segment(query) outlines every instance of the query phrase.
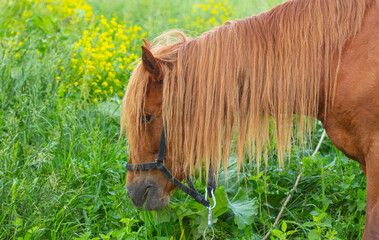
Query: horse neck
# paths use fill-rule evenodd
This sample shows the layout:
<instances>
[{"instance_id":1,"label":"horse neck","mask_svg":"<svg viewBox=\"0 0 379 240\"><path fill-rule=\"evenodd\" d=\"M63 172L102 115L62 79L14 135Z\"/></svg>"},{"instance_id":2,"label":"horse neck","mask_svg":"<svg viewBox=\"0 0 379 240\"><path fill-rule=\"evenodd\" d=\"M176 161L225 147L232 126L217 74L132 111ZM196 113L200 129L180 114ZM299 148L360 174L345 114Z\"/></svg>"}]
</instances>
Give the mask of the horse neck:
<instances>
[{"instance_id":1,"label":"horse neck","mask_svg":"<svg viewBox=\"0 0 379 240\"><path fill-rule=\"evenodd\" d=\"M301 116L320 116L320 106L327 108L331 101L336 81L336 74L344 45L359 30L364 13L365 1L304 1L290 1L258 16L227 23L204 34L198 38L184 43L178 50L175 69L176 73L165 88L165 104L164 115L173 128L169 128L168 138L176 134L174 151L181 152L187 157L195 159L189 166L192 170L194 165L201 166L201 160L205 158L206 166L213 159L220 159L221 149L229 149L233 125L237 128L239 141L237 148L239 159L243 158L246 145L258 147L267 143L268 116L271 115L275 123L277 145L280 158L288 147L291 139L293 112L299 116L298 126L302 126Z\"/></svg>"}]
</instances>

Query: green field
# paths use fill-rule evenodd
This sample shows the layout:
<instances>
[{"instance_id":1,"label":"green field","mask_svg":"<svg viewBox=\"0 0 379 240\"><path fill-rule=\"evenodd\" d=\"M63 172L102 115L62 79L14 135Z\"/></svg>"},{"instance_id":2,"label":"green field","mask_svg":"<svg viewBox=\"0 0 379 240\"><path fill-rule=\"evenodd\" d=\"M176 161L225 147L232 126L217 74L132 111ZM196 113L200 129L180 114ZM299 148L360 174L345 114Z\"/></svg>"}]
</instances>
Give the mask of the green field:
<instances>
[{"instance_id":1,"label":"green field","mask_svg":"<svg viewBox=\"0 0 379 240\"><path fill-rule=\"evenodd\" d=\"M127 197L125 188L127 153L126 140L119 135L120 100L124 93L134 62L139 58L142 38L152 39L169 29L177 28L194 37L226 20L246 17L267 10L284 1L276 0L210 0L204 1L128 0L0 0L0 239L200 239L207 223L207 210L179 190L172 195L170 205L160 212L149 212L135 208ZM230 159L228 182L223 179L224 174L220 173L220 182L217 192L217 207L214 211L215 239L261 239L271 229L271 239L360 239L363 233L366 201L366 184L364 174L357 163L347 158L326 139L316 157L310 157L323 130L318 124L312 136L312 144L308 143L303 147L292 147L289 164L283 170L278 167L273 143L270 150L270 158L266 176L261 168L258 175L254 164L248 165L245 178L237 175L234 157ZM304 173L276 228L271 228L278 213L302 168ZM198 181L194 184L203 193L205 184Z\"/></svg>"}]
</instances>

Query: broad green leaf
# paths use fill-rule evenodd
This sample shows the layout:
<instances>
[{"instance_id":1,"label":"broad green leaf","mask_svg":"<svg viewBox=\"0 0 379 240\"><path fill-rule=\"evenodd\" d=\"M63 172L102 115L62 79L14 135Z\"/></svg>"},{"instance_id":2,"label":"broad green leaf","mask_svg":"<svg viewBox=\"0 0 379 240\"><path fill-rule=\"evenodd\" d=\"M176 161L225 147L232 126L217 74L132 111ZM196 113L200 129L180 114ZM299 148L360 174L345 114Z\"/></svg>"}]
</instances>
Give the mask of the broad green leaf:
<instances>
[{"instance_id":1,"label":"broad green leaf","mask_svg":"<svg viewBox=\"0 0 379 240\"><path fill-rule=\"evenodd\" d=\"M284 232L286 232L287 228L287 224L284 220L282 223L281 230Z\"/></svg>"},{"instance_id":2,"label":"broad green leaf","mask_svg":"<svg viewBox=\"0 0 379 240\"><path fill-rule=\"evenodd\" d=\"M313 216L318 216L319 214L319 212L315 210L314 210L309 213Z\"/></svg>"},{"instance_id":3,"label":"broad green leaf","mask_svg":"<svg viewBox=\"0 0 379 240\"><path fill-rule=\"evenodd\" d=\"M280 238L282 233L280 230L274 229L272 231L271 229L271 234L275 236L276 237Z\"/></svg>"},{"instance_id":4,"label":"broad green leaf","mask_svg":"<svg viewBox=\"0 0 379 240\"><path fill-rule=\"evenodd\" d=\"M110 236L116 237L119 240L119 239L123 239L123 238L126 232L127 233L128 233L128 229L124 228L122 229L116 229L112 231ZM135 233L131 233L130 235L135 235Z\"/></svg>"},{"instance_id":5,"label":"broad green leaf","mask_svg":"<svg viewBox=\"0 0 379 240\"><path fill-rule=\"evenodd\" d=\"M24 240L28 240L31 239L32 234L29 232L27 232L24 237Z\"/></svg>"},{"instance_id":6,"label":"broad green leaf","mask_svg":"<svg viewBox=\"0 0 379 240\"><path fill-rule=\"evenodd\" d=\"M23 225L21 224L23 223L21 218L18 217L17 216L15 221L12 221L13 225L17 228Z\"/></svg>"},{"instance_id":7,"label":"broad green leaf","mask_svg":"<svg viewBox=\"0 0 379 240\"><path fill-rule=\"evenodd\" d=\"M292 230L287 232L287 236L288 236L299 231L296 230Z\"/></svg>"},{"instance_id":8,"label":"broad green leaf","mask_svg":"<svg viewBox=\"0 0 379 240\"><path fill-rule=\"evenodd\" d=\"M307 222L302 225L305 227L311 227L315 226L315 223L313 222Z\"/></svg>"},{"instance_id":9,"label":"broad green leaf","mask_svg":"<svg viewBox=\"0 0 379 240\"><path fill-rule=\"evenodd\" d=\"M257 213L258 206L255 198L253 199L249 199L245 191L240 188L237 193L232 199L228 199L228 205L235 215L235 222L238 226L239 229L242 229L253 222L254 218Z\"/></svg>"},{"instance_id":10,"label":"broad green leaf","mask_svg":"<svg viewBox=\"0 0 379 240\"><path fill-rule=\"evenodd\" d=\"M216 205L214 209L212 210L213 214L217 217L221 215L229 210L228 204L228 200L225 193L225 188L222 186L218 187L215 192L216 201Z\"/></svg>"},{"instance_id":11,"label":"broad green leaf","mask_svg":"<svg viewBox=\"0 0 379 240\"><path fill-rule=\"evenodd\" d=\"M308 235L308 239L311 240L316 240L320 239L321 236L320 233L315 230L311 230Z\"/></svg>"}]
</instances>

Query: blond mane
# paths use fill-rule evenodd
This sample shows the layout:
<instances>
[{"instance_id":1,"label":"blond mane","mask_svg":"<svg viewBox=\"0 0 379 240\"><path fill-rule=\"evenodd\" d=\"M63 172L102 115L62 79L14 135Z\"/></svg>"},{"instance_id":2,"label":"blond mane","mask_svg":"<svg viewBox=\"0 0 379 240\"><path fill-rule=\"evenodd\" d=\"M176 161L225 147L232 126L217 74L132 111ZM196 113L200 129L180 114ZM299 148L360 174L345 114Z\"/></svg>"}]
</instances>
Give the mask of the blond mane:
<instances>
[{"instance_id":1,"label":"blond mane","mask_svg":"<svg viewBox=\"0 0 379 240\"><path fill-rule=\"evenodd\" d=\"M293 132L293 114L296 114L297 124L300 134L310 134L311 119L318 114L321 99L326 109L331 107L340 58L345 45L360 29L366 6L366 0L295 0L284 3L269 11L253 17L226 23L194 39L187 39L183 33L171 32L157 38L157 42L152 49L154 56L162 62L163 80L163 98L162 113L167 134L168 150L174 159L184 159L184 168L191 173L201 169L204 163L207 171L210 166L217 172L222 163L225 168L231 151L236 152L239 166L247 155L256 156L258 167L263 153L267 156L267 146L270 136L269 126L272 118L275 125L273 136L276 141L279 162L282 166L285 155L290 149ZM140 63L132 74L124 102L122 121L122 128L127 130L127 137L131 149L136 149L143 110L143 100L146 93L148 74ZM171 44L168 39L175 35L180 39ZM179 167L173 162L173 172Z\"/></svg>"}]
</instances>

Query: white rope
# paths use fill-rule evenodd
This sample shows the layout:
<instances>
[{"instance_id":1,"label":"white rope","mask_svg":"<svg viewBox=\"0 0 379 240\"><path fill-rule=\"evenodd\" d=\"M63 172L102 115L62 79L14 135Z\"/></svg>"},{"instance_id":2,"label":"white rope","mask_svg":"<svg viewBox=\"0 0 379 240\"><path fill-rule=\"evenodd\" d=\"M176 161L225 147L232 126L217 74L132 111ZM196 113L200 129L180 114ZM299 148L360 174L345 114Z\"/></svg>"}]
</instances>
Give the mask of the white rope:
<instances>
[{"instance_id":1,"label":"white rope","mask_svg":"<svg viewBox=\"0 0 379 240\"><path fill-rule=\"evenodd\" d=\"M326 132L324 128L322 135L318 144L313 154L312 155L313 158L317 153L319 151L319 147L320 148L323 141L326 135Z\"/></svg>"},{"instance_id":2,"label":"white rope","mask_svg":"<svg viewBox=\"0 0 379 240\"><path fill-rule=\"evenodd\" d=\"M290 192L279 213L273 225L273 227L275 227L279 221L280 218L282 214L292 195L291 195L298 185L300 179L303 172L304 168L302 168L298 176L294 186L290 191ZM326 133L325 128L324 130L321 137L319 142L315 150L311 156L314 157L317 153L326 135ZM272 228L270 230L265 236L262 240L266 240L269 236L271 232Z\"/></svg>"}]
</instances>

